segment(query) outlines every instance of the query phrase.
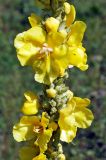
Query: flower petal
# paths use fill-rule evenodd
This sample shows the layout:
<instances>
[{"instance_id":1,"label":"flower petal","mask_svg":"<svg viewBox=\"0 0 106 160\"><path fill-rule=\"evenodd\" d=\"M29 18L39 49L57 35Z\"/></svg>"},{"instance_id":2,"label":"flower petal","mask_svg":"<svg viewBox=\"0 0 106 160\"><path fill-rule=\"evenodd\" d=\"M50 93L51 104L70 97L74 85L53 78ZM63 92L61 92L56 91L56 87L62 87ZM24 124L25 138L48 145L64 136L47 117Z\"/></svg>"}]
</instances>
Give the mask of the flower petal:
<instances>
[{"instance_id":1,"label":"flower petal","mask_svg":"<svg viewBox=\"0 0 106 160\"><path fill-rule=\"evenodd\" d=\"M36 26L32 28L27 31L17 35L16 40L15 38L14 44L17 50L17 55L20 62L22 66L26 65L30 65L28 64L32 65L35 58L36 53L38 53L40 49L40 45L45 42L45 32L40 26Z\"/></svg>"},{"instance_id":2,"label":"flower petal","mask_svg":"<svg viewBox=\"0 0 106 160\"><path fill-rule=\"evenodd\" d=\"M57 61L53 58L49 57L51 56L49 54L46 58L46 55L43 59L35 61L34 65L33 66L33 67L36 72L35 76L35 80L41 83L50 84L58 77L60 76L60 67L58 65Z\"/></svg>"},{"instance_id":3,"label":"flower petal","mask_svg":"<svg viewBox=\"0 0 106 160\"><path fill-rule=\"evenodd\" d=\"M36 26L34 27L33 27L27 31L26 32L25 37L24 37L27 42L28 40L31 44L31 42L35 44L38 43L39 44L43 44L45 41L45 32L40 26Z\"/></svg>"},{"instance_id":4,"label":"flower petal","mask_svg":"<svg viewBox=\"0 0 106 160\"><path fill-rule=\"evenodd\" d=\"M90 126L94 118L94 117L92 113L89 109L85 108L76 108L73 114L73 115L75 118L75 125L80 128L86 128Z\"/></svg>"},{"instance_id":5,"label":"flower petal","mask_svg":"<svg viewBox=\"0 0 106 160\"><path fill-rule=\"evenodd\" d=\"M76 136L77 128L73 126L69 129L71 130L63 130L62 128L60 135L60 140L68 143L71 142L72 142L72 141Z\"/></svg>"},{"instance_id":6,"label":"flower petal","mask_svg":"<svg viewBox=\"0 0 106 160\"><path fill-rule=\"evenodd\" d=\"M47 18L46 22L45 20L45 25L48 32L57 32L58 28L60 23L58 19L51 17L49 18Z\"/></svg>"},{"instance_id":7,"label":"flower petal","mask_svg":"<svg viewBox=\"0 0 106 160\"><path fill-rule=\"evenodd\" d=\"M76 46L80 45L83 38L84 33L86 28L86 24L83 22L81 21L77 21L71 26L71 30L69 34L70 34L69 40L67 41L68 45L72 46Z\"/></svg>"},{"instance_id":8,"label":"flower petal","mask_svg":"<svg viewBox=\"0 0 106 160\"><path fill-rule=\"evenodd\" d=\"M22 48L25 44L24 35L25 37L26 32L22 32L24 33L19 33L16 37L14 41L14 46L18 49Z\"/></svg>"},{"instance_id":9,"label":"flower petal","mask_svg":"<svg viewBox=\"0 0 106 160\"><path fill-rule=\"evenodd\" d=\"M18 59L20 62L22 66L28 65L32 65L36 54L38 53L39 49L35 47L31 44L25 44L24 47L17 51L17 55Z\"/></svg>"},{"instance_id":10,"label":"flower petal","mask_svg":"<svg viewBox=\"0 0 106 160\"><path fill-rule=\"evenodd\" d=\"M94 118L93 114L92 113L89 109L85 108L90 104L90 100L86 98L83 99L79 97L74 97L70 100L69 101L67 105L68 108L72 107L72 104L74 101L75 105L75 106L70 116L69 114L66 118L67 121L71 121L69 122L72 123L74 126L81 128L86 128L90 126ZM72 122L70 119L72 119L72 116L74 120L73 123Z\"/></svg>"},{"instance_id":11,"label":"flower petal","mask_svg":"<svg viewBox=\"0 0 106 160\"><path fill-rule=\"evenodd\" d=\"M36 96L33 92L30 91L28 91L24 93L24 95L27 101L32 102L37 98L37 94Z\"/></svg>"},{"instance_id":12,"label":"flower petal","mask_svg":"<svg viewBox=\"0 0 106 160\"><path fill-rule=\"evenodd\" d=\"M69 56L69 59L68 57L69 61L69 65L71 65L75 66L79 68L83 71L87 70L88 69L88 65L86 64L87 60L87 56L85 52L85 49L83 47L79 46L80 47L69 47L69 54L68 52Z\"/></svg>"},{"instance_id":13,"label":"flower petal","mask_svg":"<svg viewBox=\"0 0 106 160\"><path fill-rule=\"evenodd\" d=\"M52 32L48 33L47 40L48 45L52 48L55 48L53 47L57 46L61 45L64 41L67 35L65 34L67 33L60 31L62 32Z\"/></svg>"},{"instance_id":14,"label":"flower petal","mask_svg":"<svg viewBox=\"0 0 106 160\"><path fill-rule=\"evenodd\" d=\"M53 55L51 56L53 56L57 59L61 58L59 59L64 58L68 55L67 54L68 49L66 45L61 45L59 46L54 48ZM67 59L67 58L66 57L66 59Z\"/></svg>"},{"instance_id":15,"label":"flower petal","mask_svg":"<svg viewBox=\"0 0 106 160\"><path fill-rule=\"evenodd\" d=\"M33 63L34 58L37 53L38 53L39 49L35 47L35 46L30 43L26 43L25 45L24 43L24 46L18 50L17 51L17 56L22 66L28 65L32 65Z\"/></svg>"},{"instance_id":16,"label":"flower petal","mask_svg":"<svg viewBox=\"0 0 106 160\"><path fill-rule=\"evenodd\" d=\"M33 125L37 125L41 122L40 121L39 117L35 116L29 116L31 117L27 116L23 116L20 120L20 124Z\"/></svg>"},{"instance_id":17,"label":"flower petal","mask_svg":"<svg viewBox=\"0 0 106 160\"><path fill-rule=\"evenodd\" d=\"M25 125L27 126L20 124L16 124L13 128L13 135L14 139L18 142L29 140L33 138L34 137L33 126L31 125L29 126Z\"/></svg>"},{"instance_id":18,"label":"flower petal","mask_svg":"<svg viewBox=\"0 0 106 160\"><path fill-rule=\"evenodd\" d=\"M25 95L25 96L27 100L26 102L25 100L23 107L22 108L22 112L26 115L33 115L37 113L39 108L39 105L38 98L34 93L30 92L26 92Z\"/></svg>"},{"instance_id":19,"label":"flower petal","mask_svg":"<svg viewBox=\"0 0 106 160\"><path fill-rule=\"evenodd\" d=\"M47 114L48 113L44 112L43 111L41 120L41 124L45 129L47 127L49 123L49 119Z\"/></svg>"},{"instance_id":20,"label":"flower petal","mask_svg":"<svg viewBox=\"0 0 106 160\"><path fill-rule=\"evenodd\" d=\"M76 103L76 107L86 107L90 104L90 100L87 98L73 97L73 99L75 102Z\"/></svg>"},{"instance_id":21,"label":"flower petal","mask_svg":"<svg viewBox=\"0 0 106 160\"><path fill-rule=\"evenodd\" d=\"M22 108L22 113L26 115L32 115L37 114L39 106L38 100L33 100L35 101L31 103L27 102L24 102L24 104Z\"/></svg>"},{"instance_id":22,"label":"flower petal","mask_svg":"<svg viewBox=\"0 0 106 160\"><path fill-rule=\"evenodd\" d=\"M35 132L34 134L33 129L34 125L39 125L40 122L39 121L38 117L34 116L29 117L27 116L23 116L20 121L20 123L16 124L13 128L13 135L14 139L18 142L25 141L29 140L35 137L36 137Z\"/></svg>"},{"instance_id":23,"label":"flower petal","mask_svg":"<svg viewBox=\"0 0 106 160\"><path fill-rule=\"evenodd\" d=\"M42 153L44 153L47 149L47 145L50 140L50 139L52 135L52 131L53 133L52 129L46 129L48 130L43 130L45 131L41 134L39 134L38 138L35 143L35 144L39 146L41 154Z\"/></svg>"},{"instance_id":24,"label":"flower petal","mask_svg":"<svg viewBox=\"0 0 106 160\"><path fill-rule=\"evenodd\" d=\"M54 56L56 59L57 66L59 69L59 74L60 76L64 76L65 69L68 68L69 63L67 51L68 51L68 49L66 45L61 45L59 46L54 48L53 58Z\"/></svg>"}]
</instances>

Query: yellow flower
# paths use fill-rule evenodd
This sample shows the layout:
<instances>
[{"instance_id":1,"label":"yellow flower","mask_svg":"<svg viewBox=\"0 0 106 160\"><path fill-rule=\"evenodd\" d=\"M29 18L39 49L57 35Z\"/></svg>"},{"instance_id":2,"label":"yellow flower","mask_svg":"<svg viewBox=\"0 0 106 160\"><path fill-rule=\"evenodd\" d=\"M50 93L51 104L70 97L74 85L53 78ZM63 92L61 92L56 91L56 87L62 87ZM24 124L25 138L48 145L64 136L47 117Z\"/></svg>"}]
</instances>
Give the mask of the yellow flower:
<instances>
[{"instance_id":1,"label":"yellow flower","mask_svg":"<svg viewBox=\"0 0 106 160\"><path fill-rule=\"evenodd\" d=\"M68 60L67 56L68 50L67 45L63 43L67 35L67 33L62 31L57 31L58 26L59 24L58 20L57 20L52 17L48 19L47 19L45 23L45 27L47 28L48 32L45 31L40 25L36 25L27 31L17 35L17 36L14 43L17 50L17 55L20 62L22 66L27 65L31 65L33 68L35 72L35 80L41 83L49 84L51 83L58 77L64 76L65 69L68 67ZM55 21L56 23L53 22ZM51 22L50 24L48 23Z\"/></svg>"},{"instance_id":2,"label":"yellow flower","mask_svg":"<svg viewBox=\"0 0 106 160\"><path fill-rule=\"evenodd\" d=\"M50 84L58 77L60 77L64 76L65 69L66 69L71 66L75 66L79 68L84 71L88 68L88 65L86 64L87 60L87 56L85 52L85 48L82 47L82 41L84 33L86 28L86 24L85 23L81 21L76 21L73 25L72 22L74 21L75 17L75 8L67 3L65 3L66 20L66 24L69 30L64 29L64 27L62 28L60 23L59 20L52 17L46 19L43 26L40 23L40 18L33 14L29 17L29 21L32 27L32 28L24 32L17 35L14 43L17 50L17 56L22 66L28 65L33 67L33 69L35 73L35 80L41 83ZM71 25L67 25L68 23Z\"/></svg>"},{"instance_id":3,"label":"yellow flower","mask_svg":"<svg viewBox=\"0 0 106 160\"><path fill-rule=\"evenodd\" d=\"M90 100L86 98L83 99L78 97L74 97L70 99L67 104L67 107L61 109L60 111L60 115L58 123L60 127L61 133L60 138L61 140L69 143L70 142L75 138L77 130L77 128L86 128L90 126L92 122L93 118L94 118L92 112L86 107L90 104Z\"/></svg>"},{"instance_id":4,"label":"yellow flower","mask_svg":"<svg viewBox=\"0 0 106 160\"><path fill-rule=\"evenodd\" d=\"M13 128L13 135L15 140L19 142L23 141L27 141L32 139L34 138L36 139L35 144L40 147L40 152L43 153L47 150L47 143L49 142L52 135L53 130L52 128L46 129L49 123L49 119L46 116L46 112L44 112L43 111L41 120L36 116L23 116L18 124L16 124Z\"/></svg>"},{"instance_id":5,"label":"yellow flower","mask_svg":"<svg viewBox=\"0 0 106 160\"><path fill-rule=\"evenodd\" d=\"M68 37L69 35L68 41L67 39L67 43L69 46L69 64L77 67L84 71L85 70L88 68L88 65L86 64L87 60L87 56L85 52L85 48L83 47L82 46L82 41L84 33L86 28L86 24L84 22L80 21L76 21L75 23L71 25L70 29L71 31L70 30Z\"/></svg>"},{"instance_id":6,"label":"yellow flower","mask_svg":"<svg viewBox=\"0 0 106 160\"><path fill-rule=\"evenodd\" d=\"M27 92L23 95L25 95L26 101L25 100L24 104L22 108L22 112L26 115L33 115L37 113L39 108L39 104L38 97L32 92Z\"/></svg>"}]
</instances>

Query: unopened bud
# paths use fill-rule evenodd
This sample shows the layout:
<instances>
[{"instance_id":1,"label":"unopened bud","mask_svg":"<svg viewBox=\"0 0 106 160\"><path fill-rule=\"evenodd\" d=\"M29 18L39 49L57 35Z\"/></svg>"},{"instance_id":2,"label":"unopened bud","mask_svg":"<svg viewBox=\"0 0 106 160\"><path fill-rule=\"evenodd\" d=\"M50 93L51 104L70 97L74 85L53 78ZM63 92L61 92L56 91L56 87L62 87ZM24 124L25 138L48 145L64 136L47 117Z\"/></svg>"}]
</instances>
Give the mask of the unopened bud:
<instances>
[{"instance_id":1,"label":"unopened bud","mask_svg":"<svg viewBox=\"0 0 106 160\"><path fill-rule=\"evenodd\" d=\"M59 160L65 160L66 159L64 154L59 154L58 159Z\"/></svg>"},{"instance_id":2,"label":"unopened bud","mask_svg":"<svg viewBox=\"0 0 106 160\"><path fill-rule=\"evenodd\" d=\"M55 98L56 94L56 90L52 88L48 89L47 88L46 92L48 96L48 97L53 98Z\"/></svg>"},{"instance_id":3,"label":"unopened bud","mask_svg":"<svg viewBox=\"0 0 106 160\"><path fill-rule=\"evenodd\" d=\"M65 13L68 14L69 14L71 9L70 4L66 2L64 3Z\"/></svg>"}]
</instances>

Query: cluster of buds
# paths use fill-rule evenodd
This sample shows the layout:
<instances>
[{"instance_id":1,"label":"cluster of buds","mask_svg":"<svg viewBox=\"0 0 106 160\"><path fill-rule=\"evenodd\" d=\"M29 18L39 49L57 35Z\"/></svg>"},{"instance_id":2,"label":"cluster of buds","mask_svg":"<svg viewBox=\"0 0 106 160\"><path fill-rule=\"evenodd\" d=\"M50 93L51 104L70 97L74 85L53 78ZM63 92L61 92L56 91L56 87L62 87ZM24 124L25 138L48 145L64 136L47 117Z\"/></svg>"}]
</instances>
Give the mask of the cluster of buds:
<instances>
[{"instance_id":1,"label":"cluster of buds","mask_svg":"<svg viewBox=\"0 0 106 160\"><path fill-rule=\"evenodd\" d=\"M20 120L13 128L13 136L16 141L20 142L25 141L27 145L20 149L20 160L65 160L65 156L62 149L61 141L69 143L73 141L76 136L77 130L79 128L86 128L90 126L92 122L93 118L93 113L86 107L90 104L90 100L86 98L82 98L74 96L73 92L66 86L65 81L68 77L68 73L67 70L73 67L77 67L83 71L84 71L88 68L87 61L87 57L85 49L82 45L83 34L84 34L86 28L86 24L81 21L75 21L76 12L74 6L66 2L64 2L60 9L56 9L59 14L57 14L53 17L47 17L45 20L38 16L33 14L28 18L31 25L30 29L24 32L17 35L15 39L15 46L17 50L17 56L22 66L28 65L32 67L34 71L35 75L35 80L40 83L44 84L44 89L42 94L38 95L30 91L24 93L25 99L26 99L22 107L22 111L23 115Z\"/></svg>"}]
</instances>

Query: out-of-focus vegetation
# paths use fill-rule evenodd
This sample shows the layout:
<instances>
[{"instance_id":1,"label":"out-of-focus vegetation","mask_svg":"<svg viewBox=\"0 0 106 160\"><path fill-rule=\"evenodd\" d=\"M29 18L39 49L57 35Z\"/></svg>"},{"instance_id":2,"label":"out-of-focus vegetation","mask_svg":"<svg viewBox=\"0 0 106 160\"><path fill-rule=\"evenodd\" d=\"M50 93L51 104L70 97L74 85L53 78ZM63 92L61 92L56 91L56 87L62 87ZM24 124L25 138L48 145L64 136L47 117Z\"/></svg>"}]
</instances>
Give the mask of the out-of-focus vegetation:
<instances>
[{"instance_id":1,"label":"out-of-focus vegetation","mask_svg":"<svg viewBox=\"0 0 106 160\"><path fill-rule=\"evenodd\" d=\"M87 49L88 57L88 61L90 66L88 72L82 72L75 68L71 70L71 74L70 79L68 82L70 84L70 88L74 91L77 96L88 97L92 100L91 107L95 115L95 119L92 125L89 129L79 131L76 138L73 143L68 145L64 143L64 150L67 156L67 160L106 160L106 52L106 13L106 0L87 0L74 0L73 3L75 4L77 12L77 20L84 20L87 24L88 27L85 36L84 43ZM16 56L16 52L13 46L14 37L18 33L23 31L29 27L27 18L31 12L40 12L37 8L35 10L34 4L34 0L26 1L28 0L0 0L0 160L18 160L18 149L19 145L13 140L12 133L12 127L19 117L21 105L23 100L23 95L24 91L32 89L33 90L39 90L39 84L35 83L33 78L33 74L30 68L26 67L22 68L19 63Z\"/></svg>"}]
</instances>

